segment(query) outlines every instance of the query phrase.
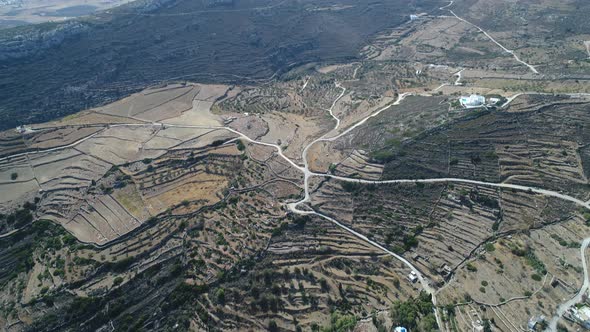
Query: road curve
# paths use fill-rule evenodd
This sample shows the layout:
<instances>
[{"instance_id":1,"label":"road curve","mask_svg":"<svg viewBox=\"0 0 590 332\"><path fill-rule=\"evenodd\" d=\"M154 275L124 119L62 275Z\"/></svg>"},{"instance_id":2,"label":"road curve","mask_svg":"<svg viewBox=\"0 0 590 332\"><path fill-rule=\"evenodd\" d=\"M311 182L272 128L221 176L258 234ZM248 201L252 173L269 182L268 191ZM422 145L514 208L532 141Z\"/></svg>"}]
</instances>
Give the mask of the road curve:
<instances>
[{"instance_id":1,"label":"road curve","mask_svg":"<svg viewBox=\"0 0 590 332\"><path fill-rule=\"evenodd\" d=\"M444 6L439 8L441 10L443 10L451 6L452 4L453 6L454 1L450 1L450 3Z\"/></svg>"},{"instance_id":2,"label":"road curve","mask_svg":"<svg viewBox=\"0 0 590 332\"><path fill-rule=\"evenodd\" d=\"M395 102L383 107L380 109L364 118L348 128L344 131L337 135L329 138L321 138L315 141L310 144L311 145L319 141L333 141L345 135L362 125L371 118L376 116L393 106L398 105L408 96L412 95L412 93L403 93L399 94ZM338 129L334 128L333 130Z\"/></svg>"},{"instance_id":3,"label":"road curve","mask_svg":"<svg viewBox=\"0 0 590 332\"><path fill-rule=\"evenodd\" d=\"M587 264L585 252L590 244L590 237L583 240L580 250L584 275L584 280L582 286L578 292L574 297L558 306L556 313L549 322L547 330L550 331L557 331L557 324L559 320L568 309L572 306L582 301L582 297L587 291L589 287L590 283Z\"/></svg>"},{"instance_id":4,"label":"road curve","mask_svg":"<svg viewBox=\"0 0 590 332\"><path fill-rule=\"evenodd\" d=\"M410 93L399 94L396 101L369 115L335 136L326 138L327 133L307 145L302 152L303 167L294 162L285 155L279 145L255 140L240 132L229 127L219 126L179 125L157 123L135 124L116 124L109 127L156 126L219 130L226 130L251 143L268 146L277 150L278 155L296 169L304 173L304 181L305 197L300 201L288 204L287 208L294 213L302 215L309 215L314 214L327 220L357 237L399 260L405 265L415 272L423 289L432 296L432 302L435 306L435 314L439 327L443 326L436 307L436 293L432 287L418 269L407 260L361 234L330 217L315 211L305 210L299 210L299 205L310 201L309 186L309 178L312 176L333 178L342 181L373 184L418 183L433 183L456 182L528 191L569 201L586 208L590 210L590 201L586 202L570 196L549 190L513 184L487 182L457 178L409 179L387 180L380 181L349 178L329 174L310 172L307 158L307 152L312 145L321 141L333 141L347 134L362 125L371 118L395 105L399 105ZM588 276L584 252L590 242L590 238L584 241L581 251L583 260L585 277L584 284L577 296L562 305L564 309L556 315L558 319L569 306L567 305L579 297L588 289ZM100 131L68 145L45 150L34 151L0 158L1 161L18 156L65 149L75 146L99 134ZM340 120L333 114L333 110L338 100L344 96L347 89L336 83L342 90L341 94L335 99L328 111L332 117L336 120L336 124L332 131L337 130L340 125ZM504 106L508 104L518 96L513 96Z\"/></svg>"},{"instance_id":5,"label":"road curve","mask_svg":"<svg viewBox=\"0 0 590 332\"><path fill-rule=\"evenodd\" d=\"M401 256L389 250L378 243L368 238L364 235L346 226L335 219L315 211L301 210L298 207L299 205L310 201L309 184L309 178L317 173L310 172L307 157L307 153L310 147L316 143L322 141L333 141L343 136L363 124L369 119L376 116L392 106L397 105L410 93L399 94L395 102L380 109L376 112L369 115L347 129L343 132L335 136L328 138L324 138L328 133L309 143L304 149L302 153L302 158L304 162L304 166L302 170L304 173L304 183L305 195L302 200L288 204L287 208L294 213L302 215L316 215L329 221L356 237L368 243L397 259L416 273L418 279L424 291L431 295L431 300L434 306L433 310L438 326L442 328L444 326L437 309L436 290L431 287L420 271L407 260ZM340 125L340 120L333 114L333 110L338 100L346 93L346 88L336 85L342 89L341 94L335 99L328 111L332 117L336 119L336 124L332 131L337 130Z\"/></svg>"}]
</instances>

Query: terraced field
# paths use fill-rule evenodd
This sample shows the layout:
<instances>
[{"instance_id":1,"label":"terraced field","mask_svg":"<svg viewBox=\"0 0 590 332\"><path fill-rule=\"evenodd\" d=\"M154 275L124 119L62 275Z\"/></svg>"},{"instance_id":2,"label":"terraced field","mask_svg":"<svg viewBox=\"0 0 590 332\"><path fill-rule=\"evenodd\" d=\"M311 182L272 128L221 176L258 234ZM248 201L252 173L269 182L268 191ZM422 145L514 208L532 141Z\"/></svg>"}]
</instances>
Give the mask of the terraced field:
<instances>
[{"instance_id":1,"label":"terraced field","mask_svg":"<svg viewBox=\"0 0 590 332\"><path fill-rule=\"evenodd\" d=\"M385 161L383 178L457 177L493 182L515 183L561 190L574 194L579 193L582 199L588 196L583 189L588 180L584 171L585 143L588 139L586 131L582 129L590 120L586 111L587 103L579 100L571 100L567 102L551 103L525 108L518 107L518 111L494 112L475 113L466 117L450 121L445 125L423 132L413 138L387 144L388 138L384 138L385 144L373 153L375 159ZM360 134L355 136L359 145L372 140L367 135L376 132L368 125L360 129ZM345 142L344 136L340 141Z\"/></svg>"},{"instance_id":2,"label":"terraced field","mask_svg":"<svg viewBox=\"0 0 590 332\"><path fill-rule=\"evenodd\" d=\"M547 241L573 249L583 235L583 213L570 203L530 192L459 183L378 184L379 180L432 176L529 185L557 190L586 199L583 147L586 102L574 99L525 99L510 109L451 115L447 96L415 97L353 130L339 135L312 150L316 168L346 179L370 179L378 183L362 184L320 176L310 181L310 209L332 218L412 262L406 264L337 225L330 224L318 216L285 216L286 204L300 200L306 184L298 166L286 156L296 156L333 121L321 115L323 107L335 112L345 123L370 110L373 104L362 106L365 111L353 111L353 83L336 83L359 74L351 66L272 88L274 92L289 91L289 100L310 100L309 112L300 114L286 106L283 111L251 114L236 106L261 91L217 86L181 85L147 91L112 105L57 122L60 127L40 126L22 136L22 146L6 142L5 152L16 157L3 158L5 185L19 187L2 203L7 212L24 199L36 202L28 208L35 218L50 219L64 226L69 233L52 229L48 243L28 250L17 246L5 247L5 264L19 269L16 275L4 271L11 311L24 315L19 306L33 305L67 284L74 296L63 300L66 305L99 294L109 294L96 306L105 308L125 302L129 309L113 314L119 324L142 324L150 302L132 291L124 296L119 290L141 287L160 303L159 317L192 306L198 314L182 316L185 326L257 330L275 324L284 329L313 328L335 308L345 317L368 318L374 311L389 311L392 304L416 299L422 289L407 278L417 268L441 292L440 301L455 308L440 311L451 325L471 324L460 315L493 318L470 304L506 299L508 289L544 298L566 297L575 290L579 274L537 271L532 288L521 289L522 273L536 274L534 269L555 259ZM482 255L507 252L533 263L533 269L505 264L508 282L485 280L493 296L476 297L477 281L495 273L502 256L482 261ZM316 124L305 137L291 136L271 123L276 116L298 116ZM129 119L130 123L88 123L90 115ZM10 256L36 257L42 248L50 248L49 254L22 266ZM517 319L493 304L498 326ZM304 93L326 74L324 96ZM27 319L48 321L46 304L38 304L40 315L27 315ZM537 288L556 281L564 287L544 295ZM87 315L86 311L58 320L69 325ZM86 317L88 327L106 324L102 316ZM156 328L171 326L179 322L167 319L149 322ZM376 149L368 153L357 145L372 141ZM329 165L320 155L334 149L342 153L331 155ZM559 302L554 300L541 311L548 316ZM510 302L505 305L521 315L523 309ZM241 135L243 128L260 142ZM76 239L99 246L76 245ZM4 232L16 228L6 222ZM455 294L466 294L462 302Z\"/></svg>"},{"instance_id":3,"label":"terraced field","mask_svg":"<svg viewBox=\"0 0 590 332\"><path fill-rule=\"evenodd\" d=\"M573 217L564 223L532 231L528 234L520 234L507 239L501 239L481 250L479 254L458 269L456 276L440 294L444 297L450 297L449 301L460 303L456 308L452 319L458 328L465 328L471 325L469 317L474 315L494 321L498 329L510 330L521 325L521 315L541 315L551 316L561 298L569 298L579 288L579 277L582 272L580 260L575 252L583 236L587 236L587 227L581 224L579 218ZM461 291L456 288L460 283ZM555 260L559 264L552 264ZM546 262L540 264L535 262Z\"/></svg>"},{"instance_id":4,"label":"terraced field","mask_svg":"<svg viewBox=\"0 0 590 332\"><path fill-rule=\"evenodd\" d=\"M479 1L388 3L309 2L268 4L257 1L240 2L162 3L142 2L82 21L88 31L23 58L40 60L4 67L21 71L24 78L38 66L47 66L69 46L92 45L88 63L106 61L98 76L77 61L79 54L59 59L78 66L81 81L72 80L68 71L51 76L53 82L34 93L53 97L27 104L33 115L22 123L46 118L38 110L64 115L91 104L96 107L58 119L0 133L0 329L15 331L211 330L330 331L385 331L404 324L412 331L512 331L524 329L530 317L544 315L553 322L560 321L560 306L578 293L586 276L583 263L590 222L589 96L570 92L587 92L585 73L575 77L541 76L540 54L524 56L526 48L494 28L490 33L469 21ZM2 84L11 95L5 102L13 113L32 90L14 94L21 86L6 75ZM474 92L500 100L484 107L464 109L456 99ZM141 28L147 21L163 27L149 36L124 35L130 27ZM47 70L34 70L38 80L27 82L28 89L44 82ZM289 30L289 38L275 39L276 26ZM119 32L113 42L103 40L112 27ZM501 0L500 13L516 17ZM195 79L226 84L183 82ZM231 49L247 49L247 57ZM135 51L126 52L132 38ZM240 33L228 36L239 25ZM117 56L122 51L134 58Z\"/></svg>"},{"instance_id":5,"label":"terraced field","mask_svg":"<svg viewBox=\"0 0 590 332\"><path fill-rule=\"evenodd\" d=\"M371 311L387 309L387 303L397 300L403 300L416 295L417 289L404 277L409 273L408 269L334 226L327 226L320 220L313 218L295 220L295 225L286 228L270 242L265 257L253 264L242 268L240 275L233 278L221 288L216 289L212 294L218 294L223 290L225 294L223 301L219 301L219 297L203 301L204 309L219 320L214 319L208 324L223 324L223 328L234 329L265 329L269 320L274 321L282 328L292 330L297 328L308 329L315 323L320 315L328 315L335 306L361 316L367 316ZM243 303L250 303L249 307L244 307Z\"/></svg>"},{"instance_id":6,"label":"terraced field","mask_svg":"<svg viewBox=\"0 0 590 332\"><path fill-rule=\"evenodd\" d=\"M104 177L92 182L85 190L63 189L45 192L34 208L36 214L65 216L68 205L58 202L60 193L73 207L73 199L82 199L84 203L77 203L81 209L69 211L74 216L62 225L79 239L87 236L102 245L97 247L78 245L75 238L54 226L42 231L49 237L30 248L9 246L2 251L3 257L24 257L25 266L18 260L7 260L1 276L5 285L2 295L10 304L9 308L24 305L39 305L39 310L26 319L38 319L51 308L38 301L67 283L72 295L61 300L68 303L107 292L104 302L116 307L122 303L134 303L130 310L138 314L147 312L153 303L132 291L123 296L117 290L141 284L140 289L158 289L156 293L170 294L177 285L206 285L218 279L220 275L267 248L271 235L284 228L280 221L284 219L277 201L297 197L301 191L298 184L301 179L279 163L270 151L251 145L240 144L211 143L201 148L173 149L155 159L144 159L106 168ZM101 326L102 315L89 319L87 326ZM187 267L180 276L174 270L181 260ZM159 282L146 284L145 275L155 275ZM34 329L51 329L56 327L46 320L46 324ZM41 259L29 261L43 249L47 250ZM75 320L64 317L62 322L75 324ZM78 193L81 197L64 196L69 192ZM9 278L10 267L19 267ZM31 226L34 235L38 226L46 221ZM12 310L5 311L10 320ZM30 230L20 231L26 237ZM167 294L157 301L166 301ZM71 314L76 320L82 317Z\"/></svg>"}]
</instances>

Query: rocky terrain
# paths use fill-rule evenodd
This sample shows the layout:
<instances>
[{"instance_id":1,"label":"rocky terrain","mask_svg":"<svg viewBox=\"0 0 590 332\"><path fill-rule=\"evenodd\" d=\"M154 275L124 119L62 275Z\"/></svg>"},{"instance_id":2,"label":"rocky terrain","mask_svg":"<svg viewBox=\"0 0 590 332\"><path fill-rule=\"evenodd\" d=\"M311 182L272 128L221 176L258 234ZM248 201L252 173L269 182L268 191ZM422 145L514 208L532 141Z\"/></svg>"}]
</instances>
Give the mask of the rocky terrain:
<instances>
[{"instance_id":1,"label":"rocky terrain","mask_svg":"<svg viewBox=\"0 0 590 332\"><path fill-rule=\"evenodd\" d=\"M399 325L414 331L522 331L533 318L537 330L574 331L580 328L567 310L587 300L588 277L586 251L590 241L590 94L583 59L568 63L575 72L552 60L560 55L518 41L504 25L485 23L475 14L484 5L477 1L434 3L262 2L234 1L136 3L88 18L48 27L34 26L6 32L1 89L4 125L26 124L0 133L0 329L8 331L138 331L142 330L337 331L388 331ZM541 1L542 10L525 1L513 6L498 0L497 9L507 25L522 14L525 21L554 9L552 1ZM468 108L461 105L458 97L476 93L488 99L483 106ZM148 22L166 27L146 39L136 36ZM51 64L59 57L69 63L57 77ZM89 44L96 51L84 65L80 60ZM565 2L559 14L570 13L576 2ZM563 31L583 40L581 31ZM280 25L283 32L268 32Z\"/></svg>"}]
</instances>

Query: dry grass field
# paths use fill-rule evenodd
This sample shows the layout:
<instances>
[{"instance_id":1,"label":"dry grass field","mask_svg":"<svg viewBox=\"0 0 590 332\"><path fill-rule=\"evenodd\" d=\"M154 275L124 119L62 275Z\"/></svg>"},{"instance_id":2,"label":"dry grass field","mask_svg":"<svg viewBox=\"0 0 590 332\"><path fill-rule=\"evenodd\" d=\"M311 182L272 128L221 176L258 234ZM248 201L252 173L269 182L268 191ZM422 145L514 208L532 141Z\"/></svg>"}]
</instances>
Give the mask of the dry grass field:
<instances>
[{"instance_id":1,"label":"dry grass field","mask_svg":"<svg viewBox=\"0 0 590 332\"><path fill-rule=\"evenodd\" d=\"M524 331L530 318L542 315L575 331L575 324L557 316L558 308L580 290L586 277L580 248L590 236L590 132L587 36L580 13L588 7L578 1L498 1L458 0L452 3L415 1L396 19L406 23L381 28L365 40L356 55L331 61L315 60L293 65L267 80L232 80L209 84L176 80L142 89L130 86L114 100L61 118L0 132L0 331L210 330L269 331L386 331L403 324L413 331ZM330 18L351 13L367 4L301 2L284 6L303 6L308 16ZM497 104L468 109L460 105L458 97L474 93L499 100ZM244 31L240 36L259 52L269 46L253 31ZM246 60L213 55L217 61L223 58L224 70L249 65ZM238 4L259 21L273 8L250 10L251 2ZM264 63L253 63L245 71L259 76L270 71ZM203 58L188 47L169 56ZM202 36L196 22L179 35ZM173 14L189 5L183 1L163 11ZM287 49L274 52L278 62L287 61ZM382 11L385 5L377 1L368 11ZM154 74L143 67L141 81ZM224 42L223 55L233 46ZM289 27L300 16L289 17Z\"/></svg>"}]
</instances>

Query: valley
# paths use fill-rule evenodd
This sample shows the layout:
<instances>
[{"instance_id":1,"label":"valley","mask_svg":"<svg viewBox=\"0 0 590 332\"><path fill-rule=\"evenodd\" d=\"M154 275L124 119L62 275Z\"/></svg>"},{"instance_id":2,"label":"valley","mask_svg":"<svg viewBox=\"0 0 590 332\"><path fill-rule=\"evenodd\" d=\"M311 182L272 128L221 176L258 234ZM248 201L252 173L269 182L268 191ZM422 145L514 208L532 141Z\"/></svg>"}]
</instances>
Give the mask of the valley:
<instances>
[{"instance_id":1,"label":"valley","mask_svg":"<svg viewBox=\"0 0 590 332\"><path fill-rule=\"evenodd\" d=\"M44 122L32 121L0 133L0 272L1 326L9 331L99 330L182 330L371 331L389 330L401 324L416 331L522 331L533 319L541 330L576 330L569 308L583 302L588 283L586 250L590 236L590 141L589 88L585 53L566 65L552 60L560 55L518 41L475 15L482 1L440 2L414 19L381 31L351 58L304 60L278 73L247 67L270 78L230 81L158 76L159 82L145 88L139 84L80 111ZM458 102L465 95L481 95L488 103L470 108ZM347 4L307 7L311 11L347 12ZM509 21L515 10L501 1L498 7ZM256 13L292 5L280 3L256 8ZM229 13L249 12L250 4L241 3ZM178 15L167 10L137 16ZM22 102L12 96L6 103ZM215 15L218 9L202 9Z\"/></svg>"}]
</instances>

